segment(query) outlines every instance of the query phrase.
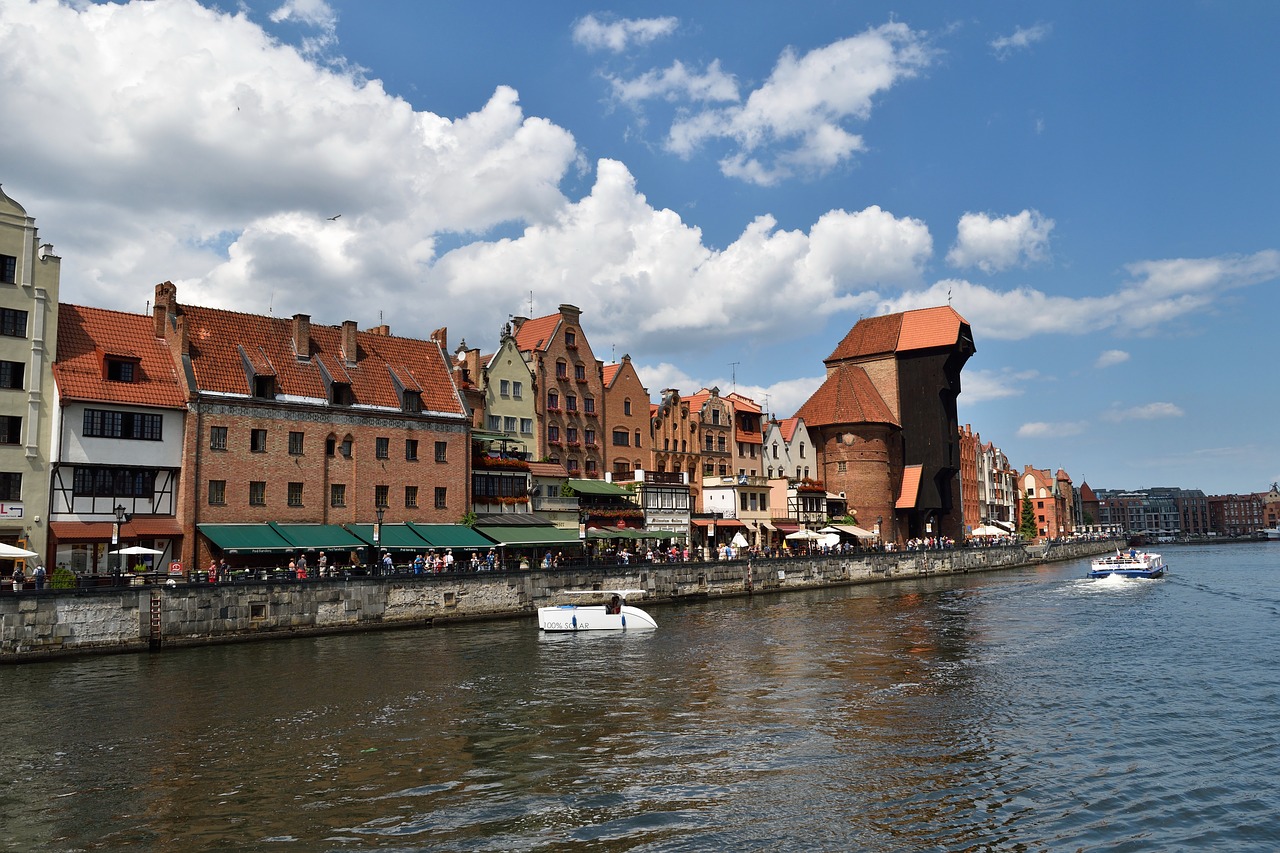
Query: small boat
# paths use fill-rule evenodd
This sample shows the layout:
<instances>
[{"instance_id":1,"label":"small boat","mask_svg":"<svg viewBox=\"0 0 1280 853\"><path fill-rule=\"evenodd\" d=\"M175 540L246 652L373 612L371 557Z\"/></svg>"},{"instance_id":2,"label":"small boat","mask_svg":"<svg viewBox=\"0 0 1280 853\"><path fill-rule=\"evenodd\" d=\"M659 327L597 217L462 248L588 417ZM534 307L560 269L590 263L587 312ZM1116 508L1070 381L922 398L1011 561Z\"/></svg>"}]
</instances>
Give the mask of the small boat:
<instances>
[{"instance_id":1,"label":"small boat","mask_svg":"<svg viewBox=\"0 0 1280 853\"><path fill-rule=\"evenodd\" d=\"M1161 554L1138 551L1132 548L1127 552L1118 552L1114 555L1092 560L1089 578L1103 578L1113 576L1132 578L1158 578L1163 576L1168 570Z\"/></svg>"},{"instance_id":2,"label":"small boat","mask_svg":"<svg viewBox=\"0 0 1280 853\"><path fill-rule=\"evenodd\" d=\"M1279 525L1263 529L1258 532L1270 540L1280 540L1280 525Z\"/></svg>"},{"instance_id":3,"label":"small boat","mask_svg":"<svg viewBox=\"0 0 1280 853\"><path fill-rule=\"evenodd\" d=\"M651 630L657 627L656 621L645 611L625 603L629 596L643 596L644 591L637 589L618 590L564 590L563 595L605 597L609 600L603 604L565 604L540 607L538 611L539 628L544 631L555 632L640 630Z\"/></svg>"}]
</instances>

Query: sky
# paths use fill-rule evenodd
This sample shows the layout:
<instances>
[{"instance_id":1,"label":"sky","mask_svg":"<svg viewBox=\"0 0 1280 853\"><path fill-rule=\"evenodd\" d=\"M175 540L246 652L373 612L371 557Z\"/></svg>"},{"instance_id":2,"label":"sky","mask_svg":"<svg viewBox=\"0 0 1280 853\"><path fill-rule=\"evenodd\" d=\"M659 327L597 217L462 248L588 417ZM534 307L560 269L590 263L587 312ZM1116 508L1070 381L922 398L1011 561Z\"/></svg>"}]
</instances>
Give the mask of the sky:
<instances>
[{"instance_id":1,"label":"sky","mask_svg":"<svg viewBox=\"0 0 1280 853\"><path fill-rule=\"evenodd\" d=\"M824 360L859 318L950 303L971 324L977 350L963 371L959 419L1006 453L1014 467L1060 468L1096 489L1180 486L1212 494L1262 491L1280 477L1280 395L1271 369L1280 307L1280 77L1275 70L1280 4L1258 0L1172 0L1163 3L933 2L470 3L345 0L90 2L0 2L0 181L62 258L61 301L145 313L157 282L175 281L181 302L337 324L347 319L420 338L445 325L450 341L493 352L509 316L542 316L575 303L594 354L608 363L629 354L651 394L715 387L752 396L779 418L792 416L822 381Z\"/></svg>"}]
</instances>

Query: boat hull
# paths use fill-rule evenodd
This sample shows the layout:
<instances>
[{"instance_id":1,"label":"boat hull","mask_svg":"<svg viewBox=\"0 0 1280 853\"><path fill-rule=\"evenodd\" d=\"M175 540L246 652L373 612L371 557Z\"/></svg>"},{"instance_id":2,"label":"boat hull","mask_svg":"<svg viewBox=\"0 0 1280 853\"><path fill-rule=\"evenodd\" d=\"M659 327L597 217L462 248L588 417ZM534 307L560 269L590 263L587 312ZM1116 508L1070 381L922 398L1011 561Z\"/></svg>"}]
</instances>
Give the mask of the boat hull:
<instances>
[{"instance_id":1,"label":"boat hull","mask_svg":"<svg viewBox=\"0 0 1280 853\"><path fill-rule=\"evenodd\" d=\"M539 629L549 632L621 631L651 630L657 627L655 620L644 611L638 608L624 605L619 613L609 613L604 605L561 605L538 608Z\"/></svg>"}]
</instances>

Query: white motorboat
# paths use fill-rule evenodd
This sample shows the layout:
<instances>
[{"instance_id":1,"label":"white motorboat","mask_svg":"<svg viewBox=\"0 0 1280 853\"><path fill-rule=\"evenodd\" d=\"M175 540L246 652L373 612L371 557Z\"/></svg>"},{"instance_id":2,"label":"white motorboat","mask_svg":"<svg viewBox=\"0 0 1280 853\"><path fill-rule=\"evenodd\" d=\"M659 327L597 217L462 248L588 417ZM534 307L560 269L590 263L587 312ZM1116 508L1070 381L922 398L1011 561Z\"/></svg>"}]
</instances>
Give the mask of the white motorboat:
<instances>
[{"instance_id":1,"label":"white motorboat","mask_svg":"<svg viewBox=\"0 0 1280 853\"><path fill-rule=\"evenodd\" d=\"M1267 528L1258 531L1262 534L1269 540L1280 540L1280 525Z\"/></svg>"},{"instance_id":2,"label":"white motorboat","mask_svg":"<svg viewBox=\"0 0 1280 853\"><path fill-rule=\"evenodd\" d=\"M1147 552L1139 552L1135 548L1125 552L1118 552L1114 555L1093 559L1088 577L1093 578L1103 578L1114 576L1133 578L1159 578L1165 574L1167 567L1161 555Z\"/></svg>"},{"instance_id":3,"label":"white motorboat","mask_svg":"<svg viewBox=\"0 0 1280 853\"><path fill-rule=\"evenodd\" d=\"M640 630L651 630L657 627L656 621L643 610L626 604L627 597L642 597L645 591L638 589L617 590L578 590L562 591L563 596L587 596L606 599L604 604L582 604L570 603L540 607L538 611L539 628L544 631L558 632Z\"/></svg>"}]
</instances>

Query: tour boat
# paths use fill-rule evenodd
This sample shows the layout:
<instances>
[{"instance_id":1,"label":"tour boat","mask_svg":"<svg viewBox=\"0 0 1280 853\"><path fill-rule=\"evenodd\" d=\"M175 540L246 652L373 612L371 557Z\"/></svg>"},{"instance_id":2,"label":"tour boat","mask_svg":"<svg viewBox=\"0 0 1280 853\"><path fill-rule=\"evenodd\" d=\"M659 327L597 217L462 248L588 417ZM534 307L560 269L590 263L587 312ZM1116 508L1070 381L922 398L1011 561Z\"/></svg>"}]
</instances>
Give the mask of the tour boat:
<instances>
[{"instance_id":1,"label":"tour boat","mask_svg":"<svg viewBox=\"0 0 1280 853\"><path fill-rule=\"evenodd\" d=\"M1270 540L1280 540L1280 525L1267 528L1258 531Z\"/></svg>"},{"instance_id":2,"label":"tour boat","mask_svg":"<svg viewBox=\"0 0 1280 853\"><path fill-rule=\"evenodd\" d=\"M1161 555L1147 552L1141 552L1131 548L1128 552L1118 552L1114 555L1093 559L1088 577L1093 578L1102 578L1113 576L1132 578L1158 578L1165 574L1167 567Z\"/></svg>"},{"instance_id":3,"label":"tour boat","mask_svg":"<svg viewBox=\"0 0 1280 853\"><path fill-rule=\"evenodd\" d=\"M631 630L651 630L657 627L656 621L644 610L625 604L629 596L643 596L644 591L637 589L618 590L579 590L563 591L563 595L604 597L608 601L603 604L565 604L540 607L538 611L539 629L549 632L608 631Z\"/></svg>"}]
</instances>

